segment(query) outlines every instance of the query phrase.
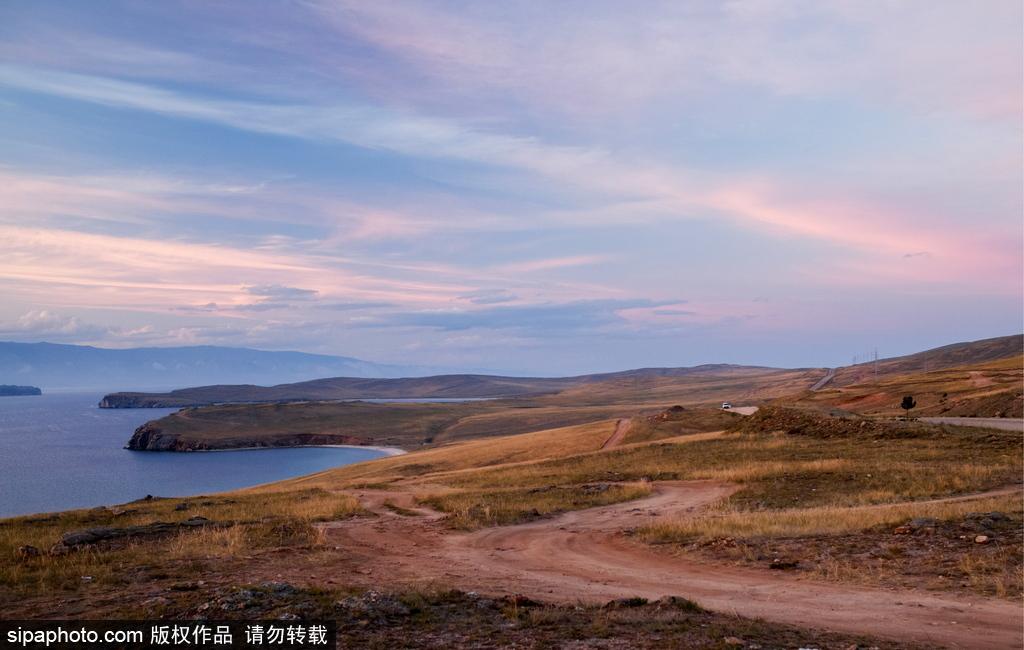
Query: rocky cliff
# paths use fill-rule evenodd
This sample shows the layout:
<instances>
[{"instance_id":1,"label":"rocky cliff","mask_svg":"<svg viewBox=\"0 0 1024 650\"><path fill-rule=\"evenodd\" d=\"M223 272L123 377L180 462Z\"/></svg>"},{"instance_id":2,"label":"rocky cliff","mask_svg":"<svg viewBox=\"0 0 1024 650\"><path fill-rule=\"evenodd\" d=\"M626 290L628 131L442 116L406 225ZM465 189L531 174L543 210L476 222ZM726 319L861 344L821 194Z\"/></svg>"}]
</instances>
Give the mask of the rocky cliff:
<instances>
[{"instance_id":1,"label":"rocky cliff","mask_svg":"<svg viewBox=\"0 0 1024 650\"><path fill-rule=\"evenodd\" d=\"M263 435L257 438L236 437L212 441L191 439L176 433L164 432L155 421L146 423L137 428L125 448L138 451L166 451L179 452L234 449L292 447L326 445L367 445L372 442L364 438L340 434L288 433L277 435Z\"/></svg>"}]
</instances>

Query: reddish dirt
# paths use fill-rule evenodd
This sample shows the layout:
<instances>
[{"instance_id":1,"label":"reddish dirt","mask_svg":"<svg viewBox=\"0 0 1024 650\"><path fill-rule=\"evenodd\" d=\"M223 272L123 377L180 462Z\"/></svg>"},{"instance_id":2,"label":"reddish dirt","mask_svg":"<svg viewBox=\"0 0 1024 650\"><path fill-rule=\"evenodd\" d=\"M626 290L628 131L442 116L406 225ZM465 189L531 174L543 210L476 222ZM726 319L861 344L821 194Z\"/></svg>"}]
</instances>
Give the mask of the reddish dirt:
<instances>
[{"instance_id":1,"label":"reddish dirt","mask_svg":"<svg viewBox=\"0 0 1024 650\"><path fill-rule=\"evenodd\" d=\"M612 435L602 444L601 449L607 449L616 447L620 445L632 427L632 419L627 418L623 419L619 419L616 424L616 427Z\"/></svg>"},{"instance_id":2,"label":"reddish dirt","mask_svg":"<svg viewBox=\"0 0 1024 650\"><path fill-rule=\"evenodd\" d=\"M632 539L625 531L667 516L684 517L733 492L737 487L713 481L659 482L650 498L570 513L525 524L461 533L446 528L439 513L418 506L411 492L365 490L355 493L374 515L324 524L325 545L302 550L282 548L222 561L211 560L203 577L209 588L277 580L313 587L363 586L376 589L448 587L494 595L519 594L550 602L602 604L608 600L638 596L653 600L665 595L688 597L708 609L803 627L939 646L985 650L1023 647L1024 614L1018 602L958 594L885 589L816 582L785 573L758 568L710 564L693 557L669 555ZM141 604L167 587L159 582L141 582L116 591L65 597L54 603L52 596L25 599L8 607L7 618L29 617L45 610L55 617L102 616L122 609L127 595Z\"/></svg>"},{"instance_id":3,"label":"reddish dirt","mask_svg":"<svg viewBox=\"0 0 1024 650\"><path fill-rule=\"evenodd\" d=\"M703 481L659 483L654 494L646 499L582 511L519 525L459 534L444 528L437 513L418 509L420 516L403 516L383 507L385 500L409 509L417 508L411 493L364 491L358 496L380 516L373 520L357 519L328 525L327 538L336 551L317 556L318 572L308 578L322 578L334 570L356 571L368 585L441 585L489 593L521 593L546 600L566 602L598 602L635 596L653 599L669 594L691 598L709 609L806 627L954 647L985 649L1020 648L1024 642L1024 614L1017 602L978 597L889 590L815 582L767 570L704 564L697 560L666 555L632 539L622 532L665 516L684 516L732 493L733 485ZM331 560L341 550L347 570ZM353 575L337 577L349 582Z\"/></svg>"}]
</instances>

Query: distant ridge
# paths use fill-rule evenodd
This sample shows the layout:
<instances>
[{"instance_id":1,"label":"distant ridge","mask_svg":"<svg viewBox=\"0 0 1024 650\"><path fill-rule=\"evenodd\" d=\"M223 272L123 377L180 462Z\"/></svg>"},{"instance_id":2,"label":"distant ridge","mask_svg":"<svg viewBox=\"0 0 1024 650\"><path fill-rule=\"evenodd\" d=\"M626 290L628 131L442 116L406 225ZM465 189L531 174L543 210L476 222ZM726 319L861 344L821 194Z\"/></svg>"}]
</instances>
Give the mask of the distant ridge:
<instances>
[{"instance_id":1,"label":"distant ridge","mask_svg":"<svg viewBox=\"0 0 1024 650\"><path fill-rule=\"evenodd\" d=\"M211 346L159 347L117 349L48 343L0 342L0 379L10 383L29 384L49 390L94 390L131 389L162 390L189 385L227 383L262 383L273 384L302 381L327 376L350 375L369 377L392 377L421 375L430 372L416 367L381 365L356 358L285 351L265 351L246 348Z\"/></svg>"},{"instance_id":2,"label":"distant ridge","mask_svg":"<svg viewBox=\"0 0 1024 650\"><path fill-rule=\"evenodd\" d=\"M879 375L883 376L944 369L980 363L1017 356L1024 355L1024 333L1006 336L951 344L900 357L878 359L877 366ZM875 362L866 362L837 369L835 378L829 383L833 386L846 386L861 382L872 377L875 371Z\"/></svg>"},{"instance_id":3,"label":"distant ridge","mask_svg":"<svg viewBox=\"0 0 1024 650\"><path fill-rule=\"evenodd\" d=\"M456 374L398 378L381 378L341 376L273 386L243 385L206 385L160 393L126 392L107 394L99 404L105 408L184 407L217 404L362 399L413 399L530 397L576 390L603 388L621 391L634 385L649 390L671 384L676 380L692 380L703 376L720 379L724 377L757 377L766 380L776 376L781 382L783 374L793 370L726 364L709 364L693 367L669 368L646 368L616 372L554 378L516 377L475 374ZM880 371L889 374L955 366L1018 355L1024 351L1024 335L1016 335L966 343L959 343L915 354L879 361ZM837 369L835 384L853 383L868 370L866 364ZM813 374L815 369L801 369Z\"/></svg>"},{"instance_id":4,"label":"distant ridge","mask_svg":"<svg viewBox=\"0 0 1024 650\"><path fill-rule=\"evenodd\" d=\"M106 395L100 402L100 408L146 408L200 406L214 404L360 399L394 399L497 398L535 396L560 392L568 389L596 383L614 383L637 379L652 380L678 378L706 373L731 374L780 372L776 369L715 364L685 368L649 368L619 372L556 378L517 377L471 374L437 375L413 378L380 378L336 377L267 387L251 385L215 385L181 389L163 393L122 392Z\"/></svg>"}]
</instances>

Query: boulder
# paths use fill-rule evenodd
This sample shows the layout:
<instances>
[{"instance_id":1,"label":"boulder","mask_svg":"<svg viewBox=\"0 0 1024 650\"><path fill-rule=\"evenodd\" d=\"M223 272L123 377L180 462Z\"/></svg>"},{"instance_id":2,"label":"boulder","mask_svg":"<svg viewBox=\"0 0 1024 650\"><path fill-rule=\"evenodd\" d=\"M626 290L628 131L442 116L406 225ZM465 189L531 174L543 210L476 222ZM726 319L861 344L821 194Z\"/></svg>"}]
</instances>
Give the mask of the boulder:
<instances>
[{"instance_id":1,"label":"boulder","mask_svg":"<svg viewBox=\"0 0 1024 650\"><path fill-rule=\"evenodd\" d=\"M195 516L184 521L175 523L159 522L122 528L108 527L97 527L68 532L63 535L58 543L53 546L50 551L50 555L63 555L82 548L103 544L124 541L128 539L153 538L165 536L191 529L196 529L208 526L222 526L231 524L219 524L201 516Z\"/></svg>"},{"instance_id":2,"label":"boulder","mask_svg":"<svg viewBox=\"0 0 1024 650\"><path fill-rule=\"evenodd\" d=\"M798 568L799 562L795 560L780 558L774 558L769 564L769 568L773 570L790 570Z\"/></svg>"}]
</instances>

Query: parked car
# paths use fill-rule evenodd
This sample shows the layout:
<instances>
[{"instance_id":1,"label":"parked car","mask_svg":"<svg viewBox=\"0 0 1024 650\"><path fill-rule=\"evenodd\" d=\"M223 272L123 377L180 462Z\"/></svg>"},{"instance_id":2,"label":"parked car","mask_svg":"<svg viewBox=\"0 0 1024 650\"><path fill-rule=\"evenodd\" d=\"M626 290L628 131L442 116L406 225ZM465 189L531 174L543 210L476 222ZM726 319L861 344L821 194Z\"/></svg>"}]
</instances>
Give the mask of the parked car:
<instances>
[{"instance_id":1,"label":"parked car","mask_svg":"<svg viewBox=\"0 0 1024 650\"><path fill-rule=\"evenodd\" d=\"M731 409L732 406L730 402L723 402L721 407L724 411L725 410Z\"/></svg>"}]
</instances>

